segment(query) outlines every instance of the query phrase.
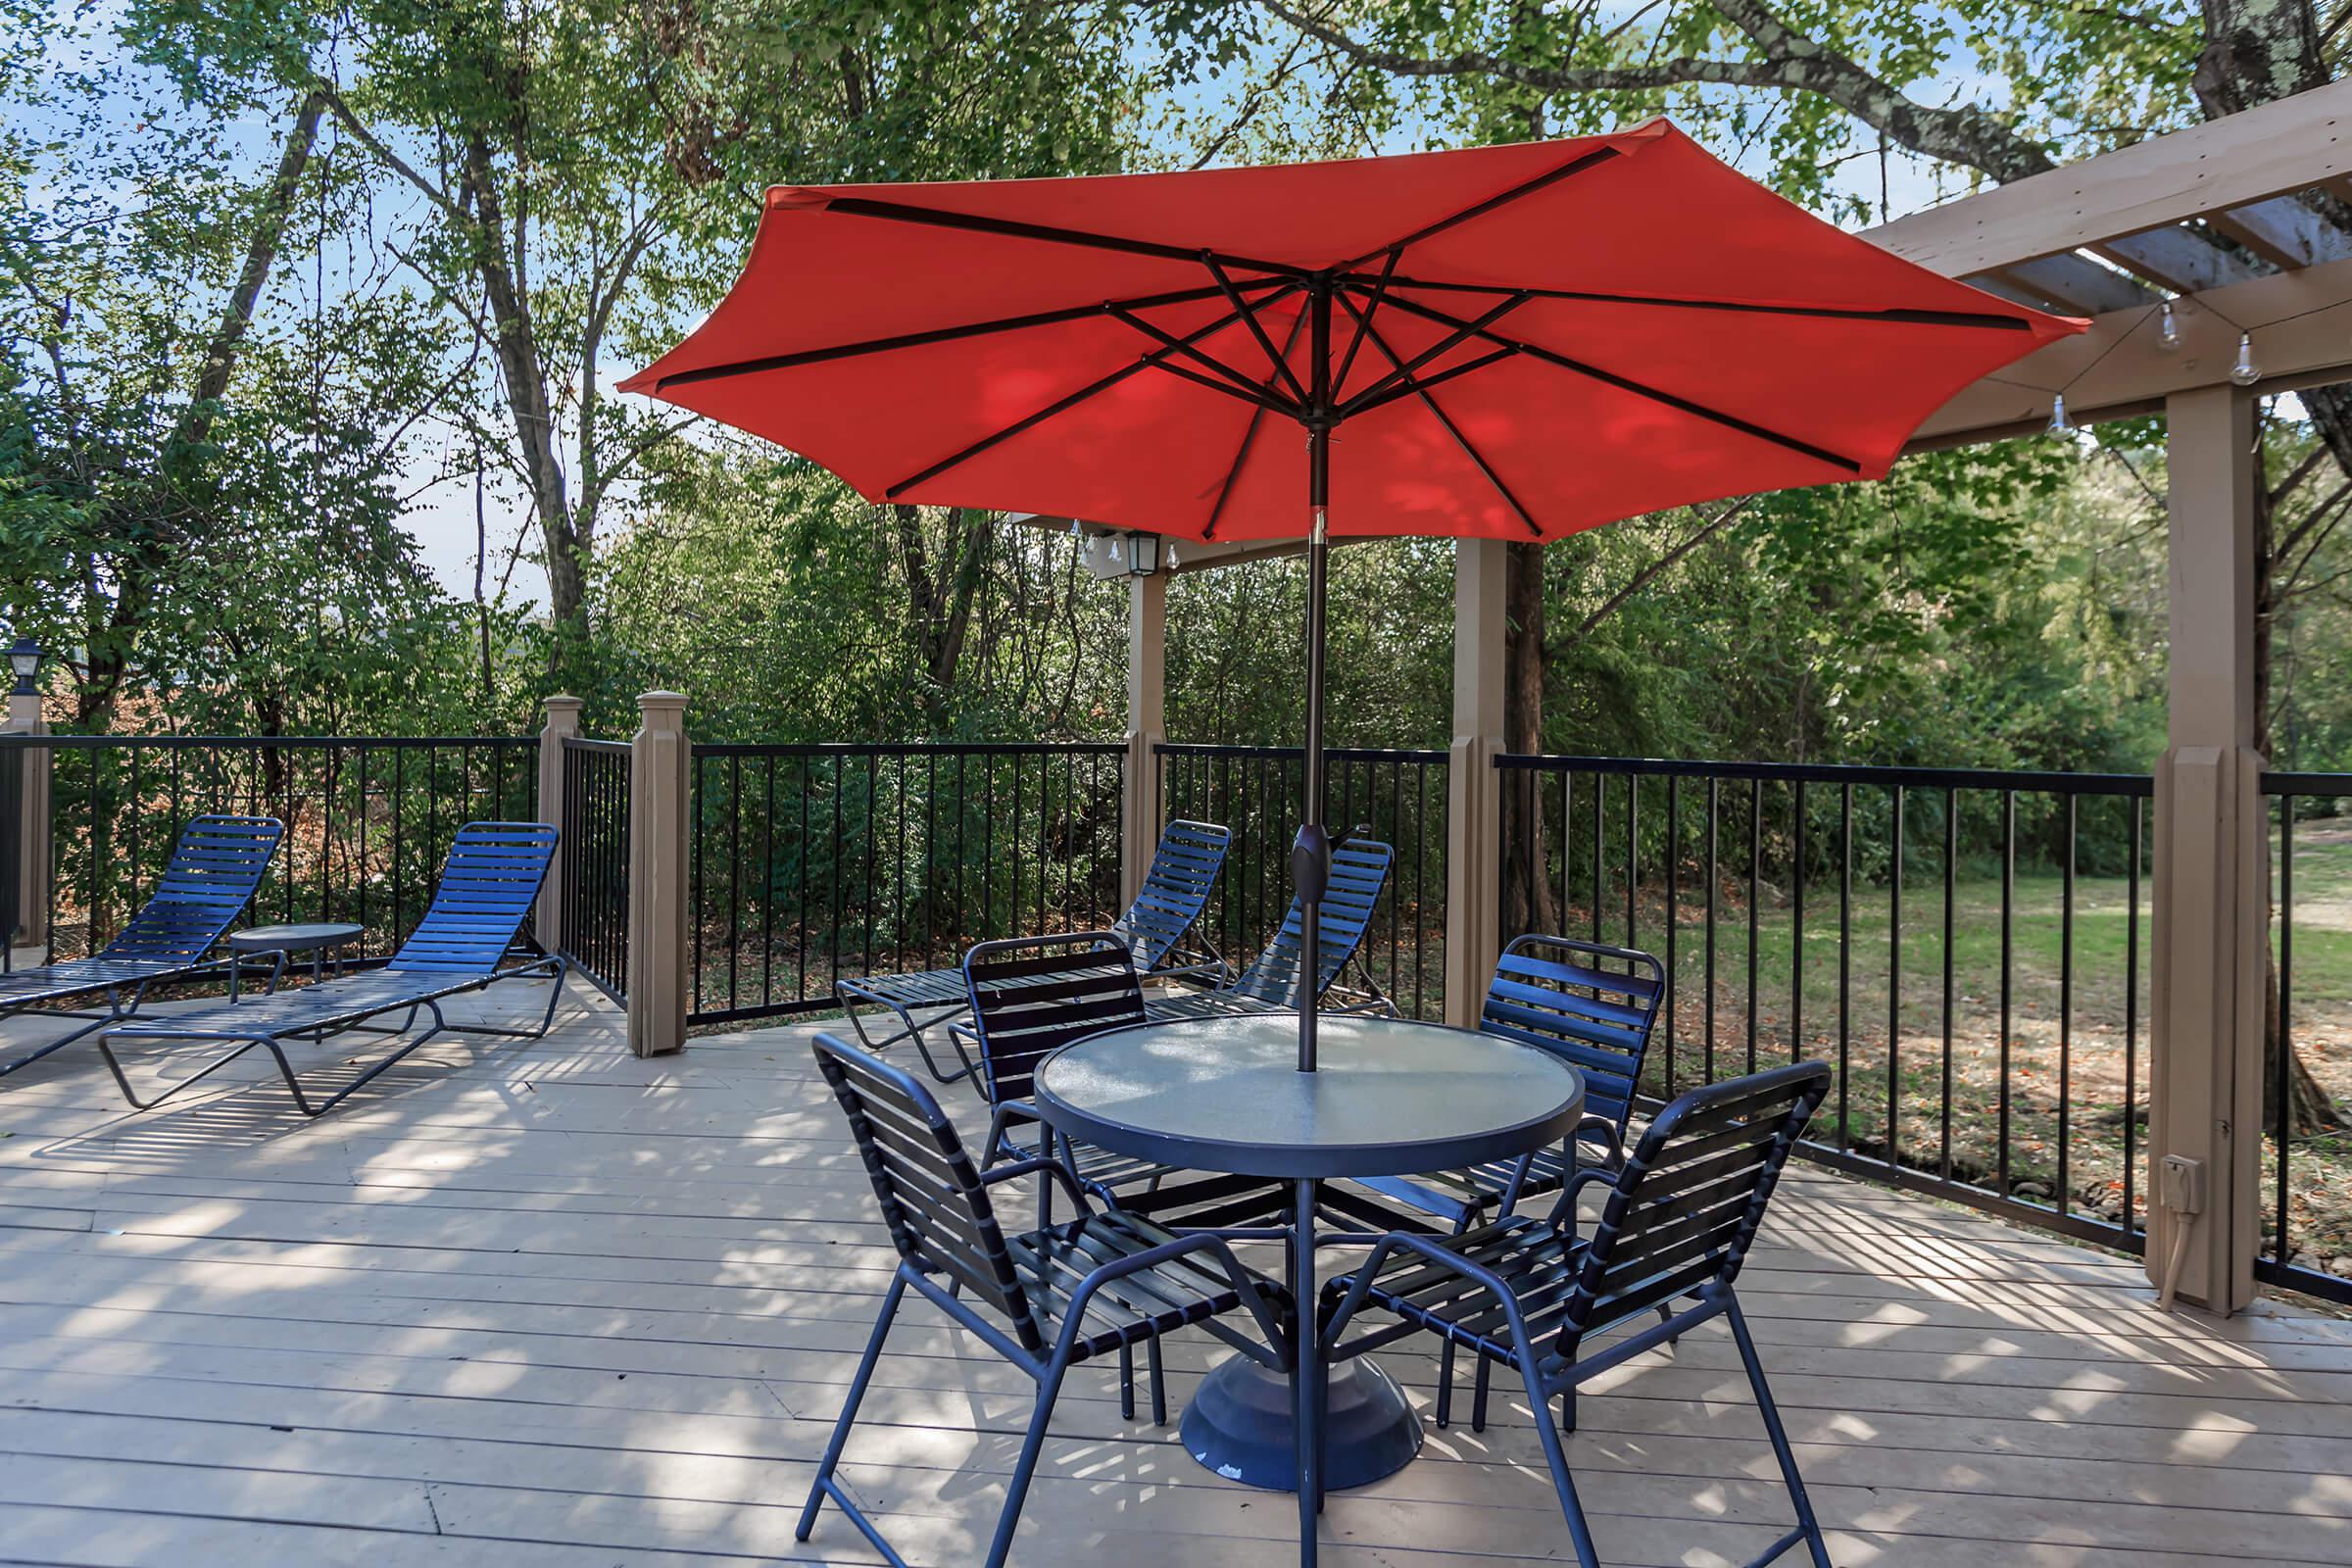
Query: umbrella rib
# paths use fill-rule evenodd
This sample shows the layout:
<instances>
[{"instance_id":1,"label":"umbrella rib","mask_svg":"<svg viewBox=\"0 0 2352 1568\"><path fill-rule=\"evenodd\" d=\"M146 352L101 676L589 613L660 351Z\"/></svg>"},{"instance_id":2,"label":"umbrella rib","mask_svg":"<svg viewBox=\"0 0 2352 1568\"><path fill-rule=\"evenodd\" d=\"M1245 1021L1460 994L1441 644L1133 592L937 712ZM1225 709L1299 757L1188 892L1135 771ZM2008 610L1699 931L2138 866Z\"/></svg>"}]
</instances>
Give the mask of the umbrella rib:
<instances>
[{"instance_id":1,"label":"umbrella rib","mask_svg":"<svg viewBox=\"0 0 2352 1568\"><path fill-rule=\"evenodd\" d=\"M1622 148L1608 143L1584 154L1552 170L1425 226L1390 244L1348 260L1334 270L1348 273L1382 250L1397 252L1542 190L1564 179L1624 156Z\"/></svg>"},{"instance_id":2,"label":"umbrella rib","mask_svg":"<svg viewBox=\"0 0 2352 1568\"><path fill-rule=\"evenodd\" d=\"M1241 318L1299 405L1308 401L1307 391L1288 366L1284 353L1278 352L1256 317L1255 312L1244 299L1212 253L1203 250L1200 260L1235 309L1243 314Z\"/></svg>"},{"instance_id":3,"label":"umbrella rib","mask_svg":"<svg viewBox=\"0 0 2352 1568\"><path fill-rule=\"evenodd\" d=\"M1498 346L1507 347L1543 362L1858 475L1865 470L1855 460L1744 418L1526 341L1484 328L1474 335ZM1399 296L1392 296L1393 306L1443 324L1459 328L1463 319Z\"/></svg>"},{"instance_id":4,"label":"umbrella rib","mask_svg":"<svg viewBox=\"0 0 2352 1568\"><path fill-rule=\"evenodd\" d=\"M1446 431L1537 541L1543 539L1543 531L1526 508L1465 434L1444 411L1425 386L1419 383L1392 347L1343 290L1339 296L1346 309L1361 322L1366 336L1390 363L1403 385L1410 387L1430 414Z\"/></svg>"},{"instance_id":5,"label":"umbrella rib","mask_svg":"<svg viewBox=\"0 0 2352 1568\"><path fill-rule=\"evenodd\" d=\"M1401 249L1392 248L1388 252L1381 270L1369 291L1365 307L1338 369L1330 382L1335 394L1344 389L1353 363L1363 343L1370 320L1377 313L1401 255Z\"/></svg>"},{"instance_id":6,"label":"umbrella rib","mask_svg":"<svg viewBox=\"0 0 2352 1568\"><path fill-rule=\"evenodd\" d=\"M1414 395L1518 355L1522 351L1514 346L1500 347L1429 375L1409 378L1405 383L1392 386L1378 396L1367 396L1350 404L1347 412L1348 417L1360 416L1388 404Z\"/></svg>"},{"instance_id":7,"label":"umbrella rib","mask_svg":"<svg viewBox=\"0 0 2352 1568\"><path fill-rule=\"evenodd\" d=\"M1294 408L1273 398L1261 390L1247 385L1237 386L1219 377L1200 373L1164 360L1150 366L1153 370L1199 384L1206 389L1261 409L1268 409L1295 416L1298 414Z\"/></svg>"},{"instance_id":8,"label":"umbrella rib","mask_svg":"<svg viewBox=\"0 0 2352 1568\"><path fill-rule=\"evenodd\" d=\"M1088 249L1103 250L1198 265L1203 252L1198 247L1185 247L1110 234L943 210L868 197L835 196L825 201L826 211L898 221L982 232ZM1295 265L1212 251L1222 266L1288 278L1302 278L1308 270Z\"/></svg>"},{"instance_id":9,"label":"umbrella rib","mask_svg":"<svg viewBox=\"0 0 2352 1568\"><path fill-rule=\"evenodd\" d=\"M1211 512L1202 531L1203 541L1211 539L1250 455L1268 409L1262 405L1252 415L1228 473L1220 488ZM1308 312L1301 312L1294 320L1276 363L1285 362L1307 318Z\"/></svg>"},{"instance_id":10,"label":"umbrella rib","mask_svg":"<svg viewBox=\"0 0 2352 1568\"><path fill-rule=\"evenodd\" d=\"M1393 371L1374 382L1355 398L1342 404L1337 412L1343 418L1356 412L1362 400L1389 390L1399 382L1408 382L1420 368L1473 336L1481 334L1497 319L1527 302L1528 295L1520 293L1505 299L1475 318L1458 323L1446 337L1414 355L1410 360L1398 363L1384 340L1375 338L1375 342L1391 360ZM1348 309L1369 329L1369 316L1358 314L1350 302Z\"/></svg>"},{"instance_id":11,"label":"umbrella rib","mask_svg":"<svg viewBox=\"0 0 2352 1568\"><path fill-rule=\"evenodd\" d=\"M2030 331L2033 323L2023 317L1991 313L1910 307L1878 308L1820 306L1722 299L1702 299L1529 286L1525 287L1390 275L1390 288L1500 295L1525 293L1542 300L1795 317L1809 318ZM1350 273L1340 276L1337 281L1358 285L1373 281L1368 274Z\"/></svg>"},{"instance_id":12,"label":"umbrella rib","mask_svg":"<svg viewBox=\"0 0 2352 1568\"><path fill-rule=\"evenodd\" d=\"M906 491L923 483L1117 385L1146 369L1158 367L1175 352L1174 348L1155 349L1020 419L986 436L884 490L885 498L895 500ZM1231 325L1234 318L1230 313L1185 335L1184 343L1196 343ZM1277 286L1276 299L1297 291L1301 285L1292 281Z\"/></svg>"},{"instance_id":13,"label":"umbrella rib","mask_svg":"<svg viewBox=\"0 0 2352 1568\"><path fill-rule=\"evenodd\" d=\"M1191 303L1217 298L1221 290L1206 286L1112 301L1095 303L753 359L670 373L656 382L656 392L682 385L822 363L1083 319L1120 309L1135 310ZM1254 279L1239 286L1247 290L1277 289L1285 287L1279 280Z\"/></svg>"},{"instance_id":14,"label":"umbrella rib","mask_svg":"<svg viewBox=\"0 0 2352 1568\"><path fill-rule=\"evenodd\" d=\"M1122 322L1167 346L1170 350L1198 363L1224 379L1227 385L1204 377L1200 378L1217 390L1234 394L1255 404L1276 406L1281 413L1296 414L1291 406L1276 402L1260 384L1241 370L1210 355L1130 311L1114 306L1106 306L1107 310ZM1164 362L1157 368L1174 373L1176 368ZM1248 306L1241 305L1246 320ZM1268 341L1267 352L1272 355L1272 345Z\"/></svg>"}]
</instances>

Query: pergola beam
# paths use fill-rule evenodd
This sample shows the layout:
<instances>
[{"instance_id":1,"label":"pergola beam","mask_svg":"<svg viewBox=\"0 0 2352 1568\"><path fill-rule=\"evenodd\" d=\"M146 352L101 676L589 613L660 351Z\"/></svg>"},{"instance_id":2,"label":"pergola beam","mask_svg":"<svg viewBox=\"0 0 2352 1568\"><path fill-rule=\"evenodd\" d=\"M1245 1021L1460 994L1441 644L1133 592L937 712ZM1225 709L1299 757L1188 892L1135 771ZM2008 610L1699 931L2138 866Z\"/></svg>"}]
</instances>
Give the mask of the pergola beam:
<instances>
[{"instance_id":1,"label":"pergola beam","mask_svg":"<svg viewBox=\"0 0 2352 1568\"><path fill-rule=\"evenodd\" d=\"M1985 191L1863 231L1875 244L1948 276L1962 277L2261 202L2341 178L2352 179L2352 80L2345 80Z\"/></svg>"},{"instance_id":2,"label":"pergola beam","mask_svg":"<svg viewBox=\"0 0 2352 1568\"><path fill-rule=\"evenodd\" d=\"M2176 393L2228 382L2241 328L2250 333L2253 359L2262 373L2257 390L2279 390L2352 376L2352 259L2291 271L2269 274L2180 299L2174 310L2181 344L2168 353L2159 343L2159 319L2153 303L2097 317L2088 331L2057 342L1963 391L1922 425L1912 449L1937 448L2006 436L2047 421L2052 395L2063 389L2073 418L2125 417L2148 412Z\"/></svg>"}]
</instances>

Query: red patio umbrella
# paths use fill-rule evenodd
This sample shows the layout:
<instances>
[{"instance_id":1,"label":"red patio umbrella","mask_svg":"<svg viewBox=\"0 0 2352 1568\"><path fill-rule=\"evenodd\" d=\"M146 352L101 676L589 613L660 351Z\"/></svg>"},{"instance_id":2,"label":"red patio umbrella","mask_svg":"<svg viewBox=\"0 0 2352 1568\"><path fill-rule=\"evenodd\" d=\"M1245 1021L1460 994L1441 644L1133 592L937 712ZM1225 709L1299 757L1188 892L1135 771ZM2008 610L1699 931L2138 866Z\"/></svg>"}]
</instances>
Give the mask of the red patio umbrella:
<instances>
[{"instance_id":1,"label":"red patio umbrella","mask_svg":"<svg viewBox=\"0 0 2352 1568\"><path fill-rule=\"evenodd\" d=\"M1738 173L1661 120L1605 136L1321 164L1084 178L773 188L743 276L702 328L624 385L765 436L833 469L868 500L1024 510L1197 540L1308 537L1306 816L1293 859L1304 907L1302 972L1316 973L1319 903L1331 850L1321 817L1323 609L1330 535L1441 535L1544 541L1645 511L1758 491L1884 475L1921 420L1963 386L2081 326L1936 275L1818 220ZM1315 1002L1302 984L1300 1068L1314 1067Z\"/></svg>"}]
</instances>

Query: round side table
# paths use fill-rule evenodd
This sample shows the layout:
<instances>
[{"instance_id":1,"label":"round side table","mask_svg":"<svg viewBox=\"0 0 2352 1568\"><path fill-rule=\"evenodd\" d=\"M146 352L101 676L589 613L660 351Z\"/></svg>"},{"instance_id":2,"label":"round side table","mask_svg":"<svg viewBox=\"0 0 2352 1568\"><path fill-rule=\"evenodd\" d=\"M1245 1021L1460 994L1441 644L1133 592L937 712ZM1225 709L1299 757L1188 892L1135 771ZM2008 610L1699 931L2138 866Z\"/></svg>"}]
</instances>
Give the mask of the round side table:
<instances>
[{"instance_id":1,"label":"round side table","mask_svg":"<svg viewBox=\"0 0 2352 1568\"><path fill-rule=\"evenodd\" d=\"M253 927L230 933L224 940L231 954L229 1000L233 1003L238 999L243 957L274 953L286 956L305 952L311 953L314 982L324 977L327 954L362 938L366 928L351 922L315 922ZM338 952L335 972L341 973L342 960Z\"/></svg>"}]
</instances>

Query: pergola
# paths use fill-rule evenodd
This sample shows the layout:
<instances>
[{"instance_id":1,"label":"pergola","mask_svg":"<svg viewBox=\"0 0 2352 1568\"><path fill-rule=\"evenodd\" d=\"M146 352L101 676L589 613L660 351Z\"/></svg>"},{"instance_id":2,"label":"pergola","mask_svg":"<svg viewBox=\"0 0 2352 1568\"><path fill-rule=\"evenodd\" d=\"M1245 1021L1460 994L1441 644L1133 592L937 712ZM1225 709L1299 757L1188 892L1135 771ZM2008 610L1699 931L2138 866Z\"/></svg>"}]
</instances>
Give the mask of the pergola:
<instances>
[{"instance_id":1,"label":"pergola","mask_svg":"<svg viewBox=\"0 0 2352 1568\"><path fill-rule=\"evenodd\" d=\"M1970 387L1928 420L1913 444L1922 451L2012 437L2044 428L2058 395L2079 423L2163 413L2168 431L2171 663L2168 746L2157 767L2153 897L2149 1268L2156 1275L2180 1244L2179 1296L2218 1311L2236 1311L2254 1299L2259 1219L2264 1002L2271 873L2254 686L2253 494L2258 477L2252 415L2257 398L2352 378L2352 238L2299 198L2316 189L2352 197L2352 82L2336 84L1981 193L1864 232L1893 253L2018 301L2092 318L2092 327ZM1453 710L1448 776L1446 997L1450 1022L1468 1023L1499 947L1500 785L1494 760L1503 750L1504 548L1496 541L1457 543ZM1165 737L1164 636L1167 574L1212 569L1299 551L1303 542L1182 546L1180 565L1130 581L1127 866L1131 881L1151 856L1153 750ZM2177 1183L2199 1189L2193 1217L2165 1206ZM2240 334L2257 377L2239 384ZM2171 1180L2157 1173L2180 1161L2196 1168Z\"/></svg>"}]
</instances>

